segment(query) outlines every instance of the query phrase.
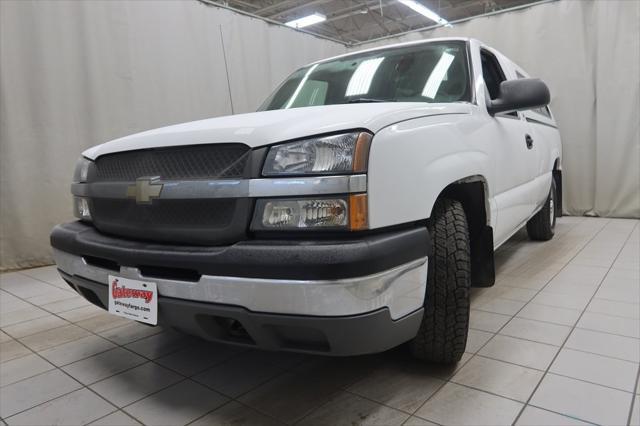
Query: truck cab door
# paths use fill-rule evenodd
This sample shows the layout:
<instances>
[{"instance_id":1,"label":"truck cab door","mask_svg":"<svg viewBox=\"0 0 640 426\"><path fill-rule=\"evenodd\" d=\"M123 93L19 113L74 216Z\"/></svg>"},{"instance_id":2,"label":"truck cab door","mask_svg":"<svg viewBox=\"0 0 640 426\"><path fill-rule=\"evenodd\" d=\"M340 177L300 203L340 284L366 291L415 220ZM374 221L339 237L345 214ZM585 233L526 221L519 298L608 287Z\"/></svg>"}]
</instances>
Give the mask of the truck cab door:
<instances>
[{"instance_id":1,"label":"truck cab door","mask_svg":"<svg viewBox=\"0 0 640 426\"><path fill-rule=\"evenodd\" d=\"M529 125L522 114L517 112L497 114L490 118L491 132L495 137L493 150L495 185L495 199L497 210L497 221L494 231L494 242L497 246L513 234L530 216L535 208L530 186L537 175L537 157L534 150L535 142ZM500 83L509 77L515 78L511 69L507 75L495 55L487 50L481 49L482 72L487 91L486 95L494 99L498 97Z\"/></svg>"}]
</instances>

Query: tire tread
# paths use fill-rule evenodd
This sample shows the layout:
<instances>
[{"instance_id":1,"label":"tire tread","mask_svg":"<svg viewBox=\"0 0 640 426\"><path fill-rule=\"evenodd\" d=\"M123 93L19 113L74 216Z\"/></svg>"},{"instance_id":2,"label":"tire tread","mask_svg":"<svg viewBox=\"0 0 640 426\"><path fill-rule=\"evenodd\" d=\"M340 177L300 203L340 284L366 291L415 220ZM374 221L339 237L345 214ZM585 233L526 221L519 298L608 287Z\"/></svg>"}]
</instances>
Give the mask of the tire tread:
<instances>
[{"instance_id":1,"label":"tire tread","mask_svg":"<svg viewBox=\"0 0 640 426\"><path fill-rule=\"evenodd\" d=\"M462 204L456 200L443 199L438 201L434 207L433 219L428 225L434 245L434 254L429 260L429 269L423 321L418 333L411 346L413 355L422 360L441 363L454 363L460 360L465 350L468 331L470 302L469 294L471 267L469 233L466 216Z\"/></svg>"}]
</instances>

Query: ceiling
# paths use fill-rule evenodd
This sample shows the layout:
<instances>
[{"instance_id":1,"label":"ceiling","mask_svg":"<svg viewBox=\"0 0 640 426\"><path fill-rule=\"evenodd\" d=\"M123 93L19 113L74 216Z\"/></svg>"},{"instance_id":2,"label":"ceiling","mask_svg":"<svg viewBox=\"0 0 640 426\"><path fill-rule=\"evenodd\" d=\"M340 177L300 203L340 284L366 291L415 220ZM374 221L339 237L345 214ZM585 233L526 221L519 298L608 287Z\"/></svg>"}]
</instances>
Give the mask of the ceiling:
<instances>
[{"instance_id":1,"label":"ceiling","mask_svg":"<svg viewBox=\"0 0 640 426\"><path fill-rule=\"evenodd\" d=\"M383 37L431 26L435 23L395 0L219 0L200 0L209 4L214 4L230 8L268 20L283 23L315 13L323 14L328 19L321 23L306 27L303 31L350 45L357 44ZM540 0L417 0L450 22L538 2Z\"/></svg>"}]
</instances>

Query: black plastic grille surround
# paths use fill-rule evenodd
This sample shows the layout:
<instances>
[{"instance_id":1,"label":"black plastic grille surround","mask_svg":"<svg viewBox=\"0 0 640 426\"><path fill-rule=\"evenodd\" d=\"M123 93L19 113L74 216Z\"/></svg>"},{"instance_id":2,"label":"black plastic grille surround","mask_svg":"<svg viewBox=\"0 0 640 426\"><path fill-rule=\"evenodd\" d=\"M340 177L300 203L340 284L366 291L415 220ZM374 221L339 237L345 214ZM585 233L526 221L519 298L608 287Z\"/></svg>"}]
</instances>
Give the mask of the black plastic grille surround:
<instances>
[{"instance_id":1,"label":"black plastic grille surround","mask_svg":"<svg viewBox=\"0 0 640 426\"><path fill-rule=\"evenodd\" d=\"M137 204L134 199L93 199L93 218L95 222L104 226L114 222L125 224L130 227L137 228L151 229L163 227L176 227L184 229L206 227L212 229L219 229L228 226L232 221L235 208L235 199L200 199L178 200L154 200L153 204Z\"/></svg>"},{"instance_id":2,"label":"black plastic grille surround","mask_svg":"<svg viewBox=\"0 0 640 426\"><path fill-rule=\"evenodd\" d=\"M192 179L239 178L244 176L246 166L250 153L249 147L243 144L217 144L213 145L202 145L145 150L130 151L105 155L98 158L95 162L94 172L89 177L91 182L116 181L134 181L138 178L157 176L164 180Z\"/></svg>"},{"instance_id":3,"label":"black plastic grille surround","mask_svg":"<svg viewBox=\"0 0 640 426\"><path fill-rule=\"evenodd\" d=\"M90 205L93 224L101 232L139 240L196 245L222 245L244 240L252 208L249 198L177 199L153 198L149 204L138 204L134 198L90 198ZM113 153L98 157L89 171L88 183L128 182L132 186L142 177L160 177L159 182L202 179L239 179L248 177L252 152L247 145L235 143L174 147Z\"/></svg>"},{"instance_id":4,"label":"black plastic grille surround","mask_svg":"<svg viewBox=\"0 0 640 426\"><path fill-rule=\"evenodd\" d=\"M249 199L217 199L153 200L153 204L137 204L134 199L118 199L94 198L91 203L92 220L97 229L105 233L142 240L200 245L220 245L243 240L246 234L247 218L250 210Z\"/></svg>"}]
</instances>

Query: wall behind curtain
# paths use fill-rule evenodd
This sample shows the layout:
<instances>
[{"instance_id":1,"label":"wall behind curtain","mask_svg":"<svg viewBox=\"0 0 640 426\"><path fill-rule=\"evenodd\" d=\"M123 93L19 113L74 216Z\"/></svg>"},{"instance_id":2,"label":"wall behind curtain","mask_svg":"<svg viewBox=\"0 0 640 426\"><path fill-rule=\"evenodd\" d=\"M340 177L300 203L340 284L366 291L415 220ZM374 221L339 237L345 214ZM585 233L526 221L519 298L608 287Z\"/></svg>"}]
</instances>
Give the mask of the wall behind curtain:
<instances>
[{"instance_id":1,"label":"wall behind curtain","mask_svg":"<svg viewBox=\"0 0 640 426\"><path fill-rule=\"evenodd\" d=\"M589 215L640 218L640 1L618 0L561 0L507 13L473 19L452 27L412 33L403 36L358 46L352 50L419 39L452 36L474 37L499 50L534 76L542 78L549 86L552 94L551 108L558 122L563 140L563 160L564 210L573 215Z\"/></svg>"},{"instance_id":2,"label":"wall behind curtain","mask_svg":"<svg viewBox=\"0 0 640 426\"><path fill-rule=\"evenodd\" d=\"M345 48L338 44L193 1L2 1L0 5L0 269L34 266L51 262L48 234L55 224L72 219L69 186L75 160L85 148L128 134L156 127L231 113L231 102L235 113L254 111L273 88L297 67L314 60L344 52ZM228 83L222 46L224 40L230 79Z\"/></svg>"}]
</instances>

